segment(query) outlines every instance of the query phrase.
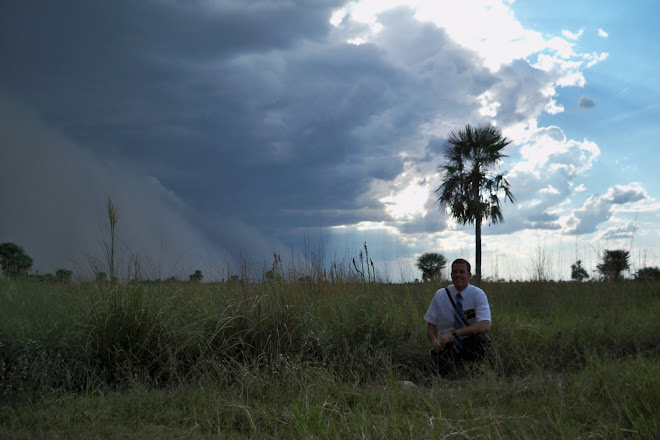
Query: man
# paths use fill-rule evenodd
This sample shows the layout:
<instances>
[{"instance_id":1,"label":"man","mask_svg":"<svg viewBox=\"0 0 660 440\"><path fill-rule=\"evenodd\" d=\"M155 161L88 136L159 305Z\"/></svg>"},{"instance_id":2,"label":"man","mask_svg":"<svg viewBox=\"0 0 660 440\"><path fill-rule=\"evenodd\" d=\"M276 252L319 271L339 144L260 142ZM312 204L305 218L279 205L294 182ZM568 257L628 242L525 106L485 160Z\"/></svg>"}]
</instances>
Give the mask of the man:
<instances>
[{"instance_id":1,"label":"man","mask_svg":"<svg viewBox=\"0 0 660 440\"><path fill-rule=\"evenodd\" d=\"M481 289L470 284L471 274L471 265L464 259L457 259L452 264L451 276L453 284L446 288L437 290L423 319L427 322L427 336L432 346L431 353L434 367L441 376L447 375L452 366L464 360L476 360L482 353L489 340L485 334L491 329L491 317L489 304L485 292Z\"/></svg>"}]
</instances>

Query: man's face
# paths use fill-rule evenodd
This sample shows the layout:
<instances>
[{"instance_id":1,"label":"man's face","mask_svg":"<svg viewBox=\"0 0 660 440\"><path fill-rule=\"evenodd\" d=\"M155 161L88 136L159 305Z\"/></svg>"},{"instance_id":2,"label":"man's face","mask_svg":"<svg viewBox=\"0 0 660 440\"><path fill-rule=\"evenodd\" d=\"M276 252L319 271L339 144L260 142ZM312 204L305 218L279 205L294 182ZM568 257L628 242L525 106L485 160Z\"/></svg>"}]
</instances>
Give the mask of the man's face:
<instances>
[{"instance_id":1,"label":"man's face","mask_svg":"<svg viewBox=\"0 0 660 440\"><path fill-rule=\"evenodd\" d=\"M452 265L452 270L451 275L452 281L455 287L460 291L464 290L467 286L471 277L471 273L467 269L466 265L463 263L456 263Z\"/></svg>"}]
</instances>

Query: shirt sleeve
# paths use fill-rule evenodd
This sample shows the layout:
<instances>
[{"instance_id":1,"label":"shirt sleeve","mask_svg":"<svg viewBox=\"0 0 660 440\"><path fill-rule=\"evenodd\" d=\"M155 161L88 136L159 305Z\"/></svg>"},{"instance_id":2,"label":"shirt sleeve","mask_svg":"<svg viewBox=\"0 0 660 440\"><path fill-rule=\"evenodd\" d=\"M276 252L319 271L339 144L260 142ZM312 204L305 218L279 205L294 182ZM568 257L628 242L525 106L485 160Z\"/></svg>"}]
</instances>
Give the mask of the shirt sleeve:
<instances>
[{"instance_id":1,"label":"shirt sleeve","mask_svg":"<svg viewBox=\"0 0 660 440\"><path fill-rule=\"evenodd\" d=\"M485 321L492 321L489 303L486 295L484 291L478 288L475 298L475 314L476 322Z\"/></svg>"},{"instance_id":2,"label":"shirt sleeve","mask_svg":"<svg viewBox=\"0 0 660 440\"><path fill-rule=\"evenodd\" d=\"M428 324L437 325L438 316L437 297L437 291L434 295L425 315L424 314L424 319Z\"/></svg>"}]
</instances>

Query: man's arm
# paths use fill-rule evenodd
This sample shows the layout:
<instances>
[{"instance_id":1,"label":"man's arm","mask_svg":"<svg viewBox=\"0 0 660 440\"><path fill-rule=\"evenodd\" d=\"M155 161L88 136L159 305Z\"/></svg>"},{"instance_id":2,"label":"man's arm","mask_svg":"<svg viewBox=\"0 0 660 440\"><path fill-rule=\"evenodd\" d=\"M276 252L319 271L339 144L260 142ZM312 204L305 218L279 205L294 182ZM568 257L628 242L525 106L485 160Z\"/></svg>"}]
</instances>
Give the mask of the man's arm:
<instances>
[{"instance_id":1,"label":"man's arm","mask_svg":"<svg viewBox=\"0 0 660 440\"><path fill-rule=\"evenodd\" d=\"M431 342L434 350L436 351L440 351L444 349L446 344L454 340L454 335L450 332L443 334L439 339L437 336L437 327L430 324L427 325L427 336ZM459 337L463 337L490 331L491 325L491 321L483 320L475 323L467 327L456 329L456 335ZM431 333L433 331L436 333Z\"/></svg>"},{"instance_id":2,"label":"man's arm","mask_svg":"<svg viewBox=\"0 0 660 440\"><path fill-rule=\"evenodd\" d=\"M427 323L427 336L432 346L433 350L438 351L442 350L444 347L444 343L441 343L439 338L437 336L437 326L429 323Z\"/></svg>"},{"instance_id":3,"label":"man's arm","mask_svg":"<svg viewBox=\"0 0 660 440\"><path fill-rule=\"evenodd\" d=\"M483 320L473 324L469 326L458 329L456 331L457 336L463 337L481 333L486 333L490 331L491 327L491 321L487 320Z\"/></svg>"}]
</instances>

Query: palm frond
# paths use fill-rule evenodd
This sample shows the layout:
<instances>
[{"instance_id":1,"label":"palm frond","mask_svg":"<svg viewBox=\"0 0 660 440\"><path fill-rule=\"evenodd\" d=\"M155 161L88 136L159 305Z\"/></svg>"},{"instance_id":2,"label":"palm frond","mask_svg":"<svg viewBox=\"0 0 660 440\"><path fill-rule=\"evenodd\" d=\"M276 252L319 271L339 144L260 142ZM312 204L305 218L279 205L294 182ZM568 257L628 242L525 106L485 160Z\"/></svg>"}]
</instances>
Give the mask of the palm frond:
<instances>
[{"instance_id":1,"label":"palm frond","mask_svg":"<svg viewBox=\"0 0 660 440\"><path fill-rule=\"evenodd\" d=\"M436 205L441 208L449 208L451 214L458 222L474 224L477 219L486 220L492 223L500 223L504 221L501 209L500 197L513 203L515 199L503 174L491 175L491 169L498 166L506 155L501 152L511 141L503 137L499 128L490 125L474 127L468 124L464 129L450 131L445 144L446 163L438 168L441 175L441 184L436 190Z\"/></svg>"}]
</instances>

